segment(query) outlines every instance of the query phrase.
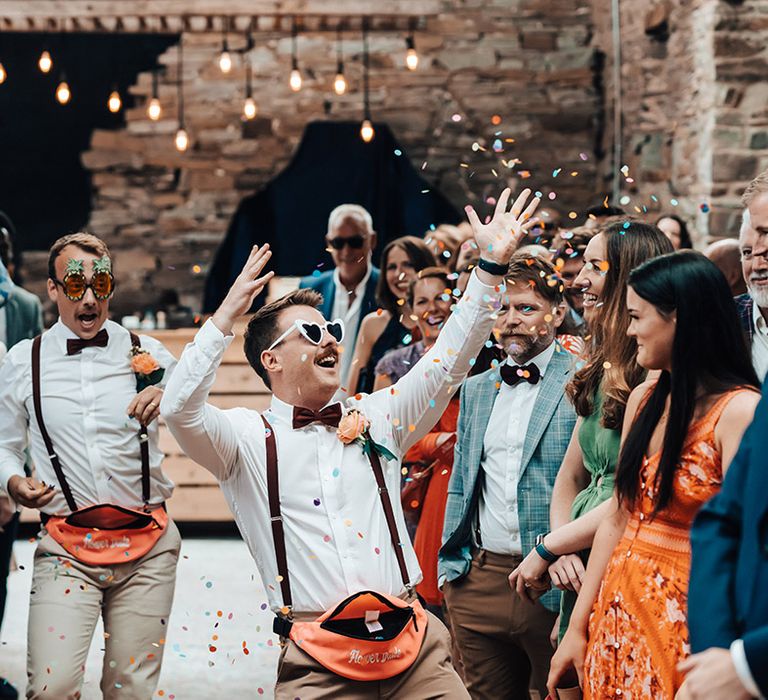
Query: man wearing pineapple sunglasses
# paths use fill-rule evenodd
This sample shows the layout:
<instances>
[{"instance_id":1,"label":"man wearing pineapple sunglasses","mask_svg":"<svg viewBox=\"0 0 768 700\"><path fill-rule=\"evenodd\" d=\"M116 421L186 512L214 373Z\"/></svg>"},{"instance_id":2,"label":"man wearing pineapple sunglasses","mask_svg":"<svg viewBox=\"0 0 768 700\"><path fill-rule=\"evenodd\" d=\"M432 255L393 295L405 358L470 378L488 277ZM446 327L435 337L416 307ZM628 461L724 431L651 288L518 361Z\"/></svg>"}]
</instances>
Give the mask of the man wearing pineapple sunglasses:
<instances>
[{"instance_id":1,"label":"man wearing pineapple sunglasses","mask_svg":"<svg viewBox=\"0 0 768 700\"><path fill-rule=\"evenodd\" d=\"M102 614L106 633L102 685L104 698L151 699L158 681L165 631L173 594L180 538L173 521L164 522L147 552L140 555L134 541L115 534L104 540L117 555L118 562L101 565L92 564L95 546L90 546L106 528L93 525L75 548L68 548L57 522L100 508L141 510L141 517L162 520L162 506L172 493L173 484L162 472L156 420L163 386L175 364L175 358L155 339L135 336L107 318L114 285L111 256L104 242L91 234L77 233L58 239L49 253L48 297L57 305L59 318L52 328L33 340L24 340L11 349L0 368L0 485L18 505L40 510L44 524L35 554L27 649L28 698L79 698L85 662L97 619ZM24 452L28 436L36 477L24 475Z\"/></svg>"}]
</instances>

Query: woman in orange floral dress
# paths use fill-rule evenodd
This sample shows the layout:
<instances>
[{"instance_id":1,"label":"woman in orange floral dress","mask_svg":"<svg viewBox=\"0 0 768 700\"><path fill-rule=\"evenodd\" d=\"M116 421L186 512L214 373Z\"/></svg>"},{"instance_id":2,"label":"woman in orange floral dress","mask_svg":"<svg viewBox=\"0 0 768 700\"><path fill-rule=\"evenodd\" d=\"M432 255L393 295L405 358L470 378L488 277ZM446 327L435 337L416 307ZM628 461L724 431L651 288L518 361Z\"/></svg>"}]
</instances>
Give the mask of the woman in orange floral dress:
<instances>
[{"instance_id":1,"label":"woman in orange floral dress","mask_svg":"<svg viewBox=\"0 0 768 700\"><path fill-rule=\"evenodd\" d=\"M689 528L700 506L716 492L757 404L759 386L726 281L714 265L699 253L681 252L659 257L638 267L630 277L627 302L631 320L628 332L638 343L637 360L645 369L662 371L657 381L646 382L633 391L627 405L614 498L606 504L606 518L598 530L583 585L567 631L553 659L548 684L551 694L568 670L575 667L586 699L673 700L683 681L676 665L689 654L686 614L690 556Z\"/></svg>"}]
</instances>

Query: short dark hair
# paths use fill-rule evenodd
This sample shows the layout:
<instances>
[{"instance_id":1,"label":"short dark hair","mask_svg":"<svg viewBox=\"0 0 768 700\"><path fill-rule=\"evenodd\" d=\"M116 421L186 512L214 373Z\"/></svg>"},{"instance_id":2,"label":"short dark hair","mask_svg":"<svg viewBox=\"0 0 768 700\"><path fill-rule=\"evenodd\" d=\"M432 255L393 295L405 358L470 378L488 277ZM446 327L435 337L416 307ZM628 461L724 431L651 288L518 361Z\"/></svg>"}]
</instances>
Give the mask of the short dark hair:
<instances>
[{"instance_id":1,"label":"short dark hair","mask_svg":"<svg viewBox=\"0 0 768 700\"><path fill-rule=\"evenodd\" d=\"M587 218L598 219L604 219L610 217L627 215L626 214L625 210L620 207L606 203L601 203L601 204L590 207L585 212Z\"/></svg>"},{"instance_id":2,"label":"short dark hair","mask_svg":"<svg viewBox=\"0 0 768 700\"><path fill-rule=\"evenodd\" d=\"M272 302L265 305L256 311L248 322L244 337L244 351L249 364L263 381L267 387L271 389L271 384L268 374L261 361L261 354L272 344L279 334L279 328L278 324L280 313L291 306L307 306L315 308L319 308L323 302L323 295L316 290L303 288L295 290Z\"/></svg>"},{"instance_id":3,"label":"short dark hair","mask_svg":"<svg viewBox=\"0 0 768 700\"><path fill-rule=\"evenodd\" d=\"M389 255L393 248L398 247L405 252L417 272L427 267L437 265L434 255L423 239L412 236L403 236L389 242L382 251L380 265L380 275L376 290L376 300L380 307L390 312L394 316L398 316L397 298L390 290L386 280L386 269Z\"/></svg>"},{"instance_id":4,"label":"short dark hair","mask_svg":"<svg viewBox=\"0 0 768 700\"><path fill-rule=\"evenodd\" d=\"M436 266L430 266L419 271L414 279L410 282L407 295L408 304L412 307L413 305L415 285L420 281L426 279L438 279L442 281L446 289L451 287L450 276L451 274L444 268Z\"/></svg>"},{"instance_id":5,"label":"short dark hair","mask_svg":"<svg viewBox=\"0 0 768 700\"><path fill-rule=\"evenodd\" d=\"M528 285L542 297L554 305L558 305L565 300L565 286L556 269L548 260L541 256L522 253L516 253L511 259L505 279L507 286Z\"/></svg>"},{"instance_id":6,"label":"short dark hair","mask_svg":"<svg viewBox=\"0 0 768 700\"><path fill-rule=\"evenodd\" d=\"M56 279L55 262L62 250L69 245L73 245L90 254L101 256L107 256L111 259L111 254L105 242L98 237L92 234L84 232L79 232L60 237L52 246L49 253L48 266L48 276L51 280Z\"/></svg>"}]
</instances>

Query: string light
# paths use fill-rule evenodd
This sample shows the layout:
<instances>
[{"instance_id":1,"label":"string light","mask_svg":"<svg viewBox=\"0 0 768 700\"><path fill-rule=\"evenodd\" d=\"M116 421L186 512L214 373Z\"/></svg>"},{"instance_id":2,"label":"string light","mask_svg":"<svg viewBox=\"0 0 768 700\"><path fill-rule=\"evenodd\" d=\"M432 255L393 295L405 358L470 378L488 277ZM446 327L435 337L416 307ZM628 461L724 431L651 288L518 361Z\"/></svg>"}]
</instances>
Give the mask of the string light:
<instances>
[{"instance_id":1,"label":"string light","mask_svg":"<svg viewBox=\"0 0 768 700\"><path fill-rule=\"evenodd\" d=\"M119 112L122 106L122 102L121 97L117 89L113 89L109 96L108 101L108 108L111 113L115 113Z\"/></svg>"},{"instance_id":2,"label":"string light","mask_svg":"<svg viewBox=\"0 0 768 700\"><path fill-rule=\"evenodd\" d=\"M219 67L222 73L227 74L232 70L232 59L229 52L227 31L228 31L229 20L228 17L224 17L222 21L223 25L223 30L222 47L218 61Z\"/></svg>"},{"instance_id":3,"label":"string light","mask_svg":"<svg viewBox=\"0 0 768 700\"><path fill-rule=\"evenodd\" d=\"M147 107L147 115L151 121L155 121L159 120L162 114L162 108L158 96L158 71L155 67L152 74L152 96Z\"/></svg>"},{"instance_id":4,"label":"string light","mask_svg":"<svg viewBox=\"0 0 768 700\"><path fill-rule=\"evenodd\" d=\"M177 83L178 119L178 128L176 132L174 141L176 149L180 152L185 152L189 145L189 136L185 128L184 119L183 80L183 33L179 39L178 52Z\"/></svg>"},{"instance_id":5,"label":"string light","mask_svg":"<svg viewBox=\"0 0 768 700\"><path fill-rule=\"evenodd\" d=\"M66 80L64 75L62 73L62 77L56 89L56 99L60 104L65 105L70 102L71 96L71 91L69 86Z\"/></svg>"},{"instance_id":6,"label":"string light","mask_svg":"<svg viewBox=\"0 0 768 700\"><path fill-rule=\"evenodd\" d=\"M340 27L337 31L337 73L334 82L334 90L336 94L340 96L346 93L347 87L347 82L344 73L344 67L342 51L341 32Z\"/></svg>"},{"instance_id":7,"label":"string light","mask_svg":"<svg viewBox=\"0 0 768 700\"><path fill-rule=\"evenodd\" d=\"M41 72L45 74L49 73L53 66L53 62L50 54L47 50L43 50L38 60L38 66Z\"/></svg>"},{"instance_id":8,"label":"string light","mask_svg":"<svg viewBox=\"0 0 768 700\"><path fill-rule=\"evenodd\" d=\"M296 21L294 17L292 29L292 68L289 80L290 87L293 92L297 92L301 90L303 81L302 75L299 69L297 53L297 32Z\"/></svg>"},{"instance_id":9,"label":"string light","mask_svg":"<svg viewBox=\"0 0 768 700\"><path fill-rule=\"evenodd\" d=\"M7 77L7 73L2 63L0 61L0 84L2 84L6 81Z\"/></svg>"},{"instance_id":10,"label":"string light","mask_svg":"<svg viewBox=\"0 0 768 700\"><path fill-rule=\"evenodd\" d=\"M186 130L183 126L179 126L181 127L176 131L174 143L176 148L179 152L185 152L189 145L189 138L188 134Z\"/></svg>"},{"instance_id":11,"label":"string light","mask_svg":"<svg viewBox=\"0 0 768 700\"><path fill-rule=\"evenodd\" d=\"M406 65L409 70L414 71L417 69L419 61L419 57L416 51L413 35L411 35L406 38L406 46L407 48L405 60Z\"/></svg>"},{"instance_id":12,"label":"string light","mask_svg":"<svg viewBox=\"0 0 768 700\"><path fill-rule=\"evenodd\" d=\"M369 71L370 67L369 62L368 31L368 27L367 18L363 18L363 70L364 104L364 117L361 125L360 136L365 143L371 142L375 136L375 131L371 120L369 96Z\"/></svg>"},{"instance_id":13,"label":"string light","mask_svg":"<svg viewBox=\"0 0 768 700\"><path fill-rule=\"evenodd\" d=\"M245 99L243 105L243 117L247 120L251 120L256 117L258 110L256 103L252 96L252 68L250 60L249 58L246 63Z\"/></svg>"}]
</instances>

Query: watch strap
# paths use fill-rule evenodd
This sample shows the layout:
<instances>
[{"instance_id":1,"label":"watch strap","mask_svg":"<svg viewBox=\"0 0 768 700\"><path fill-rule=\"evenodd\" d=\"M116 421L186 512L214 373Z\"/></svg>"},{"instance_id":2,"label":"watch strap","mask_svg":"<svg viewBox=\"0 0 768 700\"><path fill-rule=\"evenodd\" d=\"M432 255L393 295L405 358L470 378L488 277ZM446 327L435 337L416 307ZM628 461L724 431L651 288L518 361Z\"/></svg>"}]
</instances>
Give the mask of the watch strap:
<instances>
[{"instance_id":1,"label":"watch strap","mask_svg":"<svg viewBox=\"0 0 768 700\"><path fill-rule=\"evenodd\" d=\"M496 263L485 259L481 257L478 261L477 266L478 268L487 272L493 275L502 276L508 273L509 266Z\"/></svg>"}]
</instances>

